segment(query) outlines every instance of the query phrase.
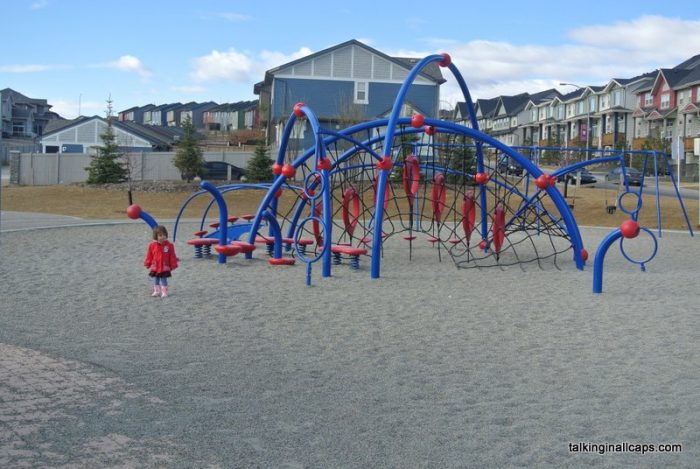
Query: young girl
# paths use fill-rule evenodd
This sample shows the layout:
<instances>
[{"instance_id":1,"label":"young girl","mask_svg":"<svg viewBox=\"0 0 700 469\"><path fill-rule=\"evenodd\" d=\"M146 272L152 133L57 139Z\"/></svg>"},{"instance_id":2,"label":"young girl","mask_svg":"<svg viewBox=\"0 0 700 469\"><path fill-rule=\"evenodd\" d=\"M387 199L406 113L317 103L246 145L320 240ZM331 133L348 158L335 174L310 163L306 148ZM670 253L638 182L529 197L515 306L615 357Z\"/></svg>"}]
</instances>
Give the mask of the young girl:
<instances>
[{"instance_id":1,"label":"young girl","mask_svg":"<svg viewBox=\"0 0 700 469\"><path fill-rule=\"evenodd\" d=\"M159 296L164 298L168 296L168 277L171 277L171 271L177 268L178 264L174 246L168 239L168 233L166 228L159 224L153 231L153 241L149 245L144 263L144 266L150 269L149 276L154 277L154 289L151 296L155 297Z\"/></svg>"}]
</instances>

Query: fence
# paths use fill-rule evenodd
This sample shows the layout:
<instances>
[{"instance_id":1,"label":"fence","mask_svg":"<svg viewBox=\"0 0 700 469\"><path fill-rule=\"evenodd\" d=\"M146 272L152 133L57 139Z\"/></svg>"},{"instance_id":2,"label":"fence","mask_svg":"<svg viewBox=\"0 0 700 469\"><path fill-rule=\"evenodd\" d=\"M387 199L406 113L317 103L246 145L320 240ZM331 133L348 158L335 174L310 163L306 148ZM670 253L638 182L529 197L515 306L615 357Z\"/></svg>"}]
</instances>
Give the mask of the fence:
<instances>
[{"instance_id":1,"label":"fence","mask_svg":"<svg viewBox=\"0 0 700 469\"><path fill-rule=\"evenodd\" d=\"M85 181L87 177L87 172L85 168L89 166L92 156L84 154L58 153L54 154L11 152L10 161L10 183L25 185L43 185L66 184ZM132 169L131 174L133 181L139 181L180 180L182 175L172 162L175 152L140 152L124 155L129 162ZM203 152L204 161L223 161L245 169L249 161L253 157L253 152Z\"/></svg>"}]
</instances>

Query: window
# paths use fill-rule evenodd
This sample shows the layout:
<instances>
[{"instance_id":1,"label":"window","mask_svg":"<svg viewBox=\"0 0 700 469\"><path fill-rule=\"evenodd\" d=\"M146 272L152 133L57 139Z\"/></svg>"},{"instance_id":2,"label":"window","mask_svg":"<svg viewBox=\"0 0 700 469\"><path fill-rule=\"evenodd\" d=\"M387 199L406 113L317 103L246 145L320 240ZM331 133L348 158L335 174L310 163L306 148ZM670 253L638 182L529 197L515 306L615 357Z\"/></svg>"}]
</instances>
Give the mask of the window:
<instances>
[{"instance_id":1,"label":"window","mask_svg":"<svg viewBox=\"0 0 700 469\"><path fill-rule=\"evenodd\" d=\"M688 90L687 92L684 90L678 93L678 105L681 106L686 103L686 94L688 91L688 94L690 90Z\"/></svg>"},{"instance_id":2,"label":"window","mask_svg":"<svg viewBox=\"0 0 700 469\"><path fill-rule=\"evenodd\" d=\"M580 115L584 113L585 112L584 107L584 103L583 101L579 101L576 105L576 114Z\"/></svg>"},{"instance_id":3,"label":"window","mask_svg":"<svg viewBox=\"0 0 700 469\"><path fill-rule=\"evenodd\" d=\"M644 99L644 105L645 107L650 106L653 104L653 98L651 92L649 92L645 94Z\"/></svg>"},{"instance_id":4,"label":"window","mask_svg":"<svg viewBox=\"0 0 700 469\"><path fill-rule=\"evenodd\" d=\"M368 93L367 88L368 82L359 81L355 82L354 103L359 104L368 104Z\"/></svg>"},{"instance_id":5,"label":"window","mask_svg":"<svg viewBox=\"0 0 700 469\"><path fill-rule=\"evenodd\" d=\"M622 90L617 89L613 93L613 106L621 106L622 104Z\"/></svg>"},{"instance_id":6,"label":"window","mask_svg":"<svg viewBox=\"0 0 700 469\"><path fill-rule=\"evenodd\" d=\"M596 98L595 96L591 96L589 99L589 112L595 112L596 110Z\"/></svg>"},{"instance_id":7,"label":"window","mask_svg":"<svg viewBox=\"0 0 700 469\"><path fill-rule=\"evenodd\" d=\"M668 109L670 106L670 95L669 93L665 93L661 95L661 101L660 108L663 109Z\"/></svg>"}]
</instances>

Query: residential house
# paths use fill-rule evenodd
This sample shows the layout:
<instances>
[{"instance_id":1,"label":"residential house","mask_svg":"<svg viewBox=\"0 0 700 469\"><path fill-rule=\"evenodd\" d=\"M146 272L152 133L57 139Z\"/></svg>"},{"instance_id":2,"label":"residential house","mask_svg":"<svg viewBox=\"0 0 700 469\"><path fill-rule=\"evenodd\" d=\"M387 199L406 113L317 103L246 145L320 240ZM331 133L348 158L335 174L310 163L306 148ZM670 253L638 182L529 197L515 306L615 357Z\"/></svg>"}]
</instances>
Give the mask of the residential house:
<instances>
[{"instance_id":1,"label":"residential house","mask_svg":"<svg viewBox=\"0 0 700 469\"><path fill-rule=\"evenodd\" d=\"M58 114L50 111L51 105L49 105L45 99L38 99L30 98L20 93L9 88L0 90L0 120L2 135L3 138L34 138L42 135L45 127L50 120L59 118Z\"/></svg>"},{"instance_id":2,"label":"residential house","mask_svg":"<svg viewBox=\"0 0 700 469\"><path fill-rule=\"evenodd\" d=\"M522 93L514 96L500 96L494 109L491 114L491 129L490 134L498 140L503 143L510 146L522 146L524 142L518 130L519 124L519 116L529 101L530 97L529 93Z\"/></svg>"},{"instance_id":3,"label":"residential house","mask_svg":"<svg viewBox=\"0 0 700 469\"><path fill-rule=\"evenodd\" d=\"M561 94L555 89L549 89L534 94L530 94L528 101L518 116L518 120L520 128L520 141L525 145L547 146L552 143L551 140L555 132L552 131L551 125L554 121L555 108L552 104L555 98L560 98Z\"/></svg>"},{"instance_id":4,"label":"residential house","mask_svg":"<svg viewBox=\"0 0 700 469\"><path fill-rule=\"evenodd\" d=\"M76 118L78 119L54 121L47 128L40 142L44 153L73 153L94 154L95 148L104 145L101 135L107 130L108 122L100 116L82 117ZM169 150L171 146L178 138L173 133L169 138L160 131L156 131L156 126L151 127L131 122L120 122L115 119L112 123L116 141L122 151L144 152Z\"/></svg>"},{"instance_id":5,"label":"residential house","mask_svg":"<svg viewBox=\"0 0 700 469\"><path fill-rule=\"evenodd\" d=\"M244 129L251 130L259 125L258 114L258 100L251 101L242 101L235 103L228 103L217 106L205 112L203 116L204 129L210 131L222 131L227 132Z\"/></svg>"},{"instance_id":6,"label":"residential house","mask_svg":"<svg viewBox=\"0 0 700 469\"><path fill-rule=\"evenodd\" d=\"M356 40L351 40L269 70L263 81L255 85L254 93L260 97L261 120L265 123L269 141L278 142L285 123L297 102L303 102L312 109L323 125L336 129L358 122L375 119L389 114L399 90L411 69L419 59L391 57ZM432 63L419 74L405 97L409 105L404 112L418 111L429 117L437 117L439 105L439 86L445 81L436 63ZM304 140L304 147L311 143L311 135L304 135L304 128L294 133ZM301 121L300 126L307 125Z\"/></svg>"},{"instance_id":7,"label":"residential house","mask_svg":"<svg viewBox=\"0 0 700 469\"><path fill-rule=\"evenodd\" d=\"M195 129L204 129L203 114L209 110L214 108L219 105L211 100L210 102L200 103L195 103L180 112L180 119L176 126L180 127L186 118L189 117Z\"/></svg>"},{"instance_id":8,"label":"residential house","mask_svg":"<svg viewBox=\"0 0 700 469\"><path fill-rule=\"evenodd\" d=\"M489 133L493 125L493 119L495 110L499 100L499 96L494 98L486 99L477 99L474 108L475 113L479 130L485 133Z\"/></svg>"},{"instance_id":9,"label":"residential house","mask_svg":"<svg viewBox=\"0 0 700 469\"><path fill-rule=\"evenodd\" d=\"M633 148L641 148L648 139L669 139L674 154L681 153L685 166L698 164L698 155L694 153L695 138L700 138L700 61L700 54L671 69L660 69L654 73L653 80L649 80L647 85L637 89L637 106L633 115L635 122Z\"/></svg>"},{"instance_id":10,"label":"residential house","mask_svg":"<svg viewBox=\"0 0 700 469\"><path fill-rule=\"evenodd\" d=\"M188 103L177 106L172 107L168 109L166 115L167 126L172 127L181 127L181 117L182 113L190 111L198 104L193 101Z\"/></svg>"},{"instance_id":11,"label":"residential house","mask_svg":"<svg viewBox=\"0 0 700 469\"><path fill-rule=\"evenodd\" d=\"M163 126L167 126L168 122L168 111L174 108L182 106L182 103L177 103L165 104L157 106L149 111L144 112L144 124L147 125Z\"/></svg>"},{"instance_id":12,"label":"residential house","mask_svg":"<svg viewBox=\"0 0 700 469\"><path fill-rule=\"evenodd\" d=\"M144 118L146 113L157 107L153 104L149 104L144 106L138 106L122 111L118 113L118 120L121 122L135 122L139 124L144 124Z\"/></svg>"}]
</instances>

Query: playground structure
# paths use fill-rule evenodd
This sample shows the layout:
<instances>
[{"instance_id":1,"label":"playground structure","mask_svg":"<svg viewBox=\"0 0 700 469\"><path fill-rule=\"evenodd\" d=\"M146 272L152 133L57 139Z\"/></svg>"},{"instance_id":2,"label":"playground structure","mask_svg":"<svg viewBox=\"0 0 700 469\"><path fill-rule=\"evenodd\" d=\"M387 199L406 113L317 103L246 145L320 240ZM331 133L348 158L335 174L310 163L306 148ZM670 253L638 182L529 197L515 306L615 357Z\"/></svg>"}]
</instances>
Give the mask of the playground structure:
<instances>
[{"instance_id":1,"label":"playground structure","mask_svg":"<svg viewBox=\"0 0 700 469\"><path fill-rule=\"evenodd\" d=\"M216 187L207 181L183 204L172 232L175 241L181 215L193 198L208 195L212 198L202 217L199 231L187 243L194 246L196 258L207 255L213 245L221 264L230 256L242 253L249 259L258 245L266 244L272 265L290 265L298 258L307 265L306 283L311 284L312 265L319 260L323 278L331 275L332 266L347 258L353 268L359 268L360 257L369 257L371 278L380 278L383 242L398 235L407 243L409 258L417 242L433 245L439 259L448 254L458 268L522 265L569 258L582 271L588 256L571 208L556 186L557 179L588 165L604 163L626 165L621 152L602 150L611 154L579 161L547 174L539 166L540 156L547 151L583 151L575 148L510 147L479 131L467 84L447 54L428 56L414 66L400 89L389 117L361 123L341 130L323 129L312 109L301 102L294 106L285 127L273 167L274 181L268 184L239 184ZM462 90L469 111L471 128L415 114L411 117L400 117L407 91L418 73L432 61L451 71ZM622 197L636 196L636 207L624 210L631 222L610 234L596 252L594 292L601 293L604 254L615 239L631 239L643 230L656 240L653 233L635 222L641 208L643 184L637 193L631 191L625 177L617 205L622 205ZM263 191L257 213L231 218L222 194L242 189ZM314 136L314 146L298 154L289 147L296 121L306 118ZM657 180L657 220L661 237L661 219L658 201L658 163L665 155L654 152L638 152L646 164L652 163ZM129 207L129 217L142 219L151 225L156 222L141 209ZM206 216L215 203L218 210L219 221L210 224L211 231L205 230ZM503 158L524 170L516 177L498 164ZM678 188L672 179L688 228L692 232ZM281 211L280 199L283 195L294 202ZM656 255L656 248L648 260L639 263L642 267ZM292 257L283 254L292 251Z\"/></svg>"}]
</instances>

